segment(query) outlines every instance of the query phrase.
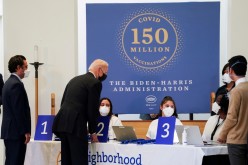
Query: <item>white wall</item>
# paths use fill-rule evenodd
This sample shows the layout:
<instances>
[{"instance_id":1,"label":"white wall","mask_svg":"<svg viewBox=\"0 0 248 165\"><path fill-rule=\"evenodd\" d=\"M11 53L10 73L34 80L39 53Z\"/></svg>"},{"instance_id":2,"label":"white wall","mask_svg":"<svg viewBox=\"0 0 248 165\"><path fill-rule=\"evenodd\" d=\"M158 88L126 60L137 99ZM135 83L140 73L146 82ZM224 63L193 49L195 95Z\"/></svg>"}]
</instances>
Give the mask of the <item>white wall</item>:
<instances>
[{"instance_id":1,"label":"white wall","mask_svg":"<svg viewBox=\"0 0 248 165\"><path fill-rule=\"evenodd\" d=\"M229 50L229 57L231 57L235 55L241 54L244 55L248 60L248 9L247 11L248 1L246 0L232 0L230 4L230 9L231 9L229 13L230 24L230 34L228 46Z\"/></svg>"},{"instance_id":2,"label":"white wall","mask_svg":"<svg viewBox=\"0 0 248 165\"><path fill-rule=\"evenodd\" d=\"M61 98L66 84L70 79L76 75L77 71L77 12L76 1L72 0L23 0L19 1L13 0L5 0L3 4L4 44L4 66L5 80L9 77L8 66L8 62L11 56L18 54L22 54L27 58L28 62L34 62L34 45L39 45L39 61L45 63L39 69L39 114L50 114L50 104L51 106L50 96L52 92L56 93L56 112L58 109ZM35 90L34 67L29 64L29 69L31 72L28 78L23 79L24 83L29 99L30 106L32 113L32 135L34 135L34 119L35 103L34 99L35 95Z\"/></svg>"},{"instance_id":3,"label":"white wall","mask_svg":"<svg viewBox=\"0 0 248 165\"><path fill-rule=\"evenodd\" d=\"M3 23L2 18L2 0L0 0L0 73L3 74L4 72L4 62L3 58L4 60L3 51L3 34L2 21ZM4 164L4 147L3 142L4 141L0 140L0 165L3 164ZM2 116L0 113L0 125L1 127L2 120ZM3 108L1 107L0 107L1 110Z\"/></svg>"},{"instance_id":4,"label":"white wall","mask_svg":"<svg viewBox=\"0 0 248 165\"><path fill-rule=\"evenodd\" d=\"M2 0L0 0L0 73L3 74L4 72L4 62L3 58L4 60L3 49L3 23L2 25L3 21L2 14L3 16L2 6Z\"/></svg>"}]
</instances>

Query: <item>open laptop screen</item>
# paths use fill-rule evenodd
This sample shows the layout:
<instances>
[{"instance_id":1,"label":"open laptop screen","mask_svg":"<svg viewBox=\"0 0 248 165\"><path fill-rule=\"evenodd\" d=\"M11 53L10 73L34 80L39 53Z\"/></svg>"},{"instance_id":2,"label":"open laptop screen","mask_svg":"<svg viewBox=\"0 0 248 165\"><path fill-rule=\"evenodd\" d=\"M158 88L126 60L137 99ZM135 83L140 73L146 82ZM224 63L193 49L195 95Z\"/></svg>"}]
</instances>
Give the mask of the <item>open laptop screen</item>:
<instances>
[{"instance_id":1,"label":"open laptop screen","mask_svg":"<svg viewBox=\"0 0 248 165\"><path fill-rule=\"evenodd\" d=\"M114 132L116 136L116 138L118 141L129 140L136 140L137 138L137 137L132 126L112 126Z\"/></svg>"}]
</instances>

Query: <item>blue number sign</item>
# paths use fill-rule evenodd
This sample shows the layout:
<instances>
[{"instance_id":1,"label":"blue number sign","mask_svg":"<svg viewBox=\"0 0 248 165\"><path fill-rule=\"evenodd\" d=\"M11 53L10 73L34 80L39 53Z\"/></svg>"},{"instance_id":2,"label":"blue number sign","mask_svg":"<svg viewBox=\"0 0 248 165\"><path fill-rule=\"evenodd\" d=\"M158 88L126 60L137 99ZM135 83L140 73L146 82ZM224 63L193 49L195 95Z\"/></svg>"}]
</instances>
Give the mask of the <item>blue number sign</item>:
<instances>
[{"instance_id":1,"label":"blue number sign","mask_svg":"<svg viewBox=\"0 0 248 165\"><path fill-rule=\"evenodd\" d=\"M175 128L175 124L176 118L174 117L160 117L158 120L158 124L156 140L156 144L173 144L174 134Z\"/></svg>"},{"instance_id":2,"label":"blue number sign","mask_svg":"<svg viewBox=\"0 0 248 165\"><path fill-rule=\"evenodd\" d=\"M98 120L97 131L97 135L99 142L107 142L108 138L108 133L109 125L110 117L108 116L101 116L101 118L100 116Z\"/></svg>"},{"instance_id":3,"label":"blue number sign","mask_svg":"<svg viewBox=\"0 0 248 165\"><path fill-rule=\"evenodd\" d=\"M34 140L52 140L52 129L53 121L55 116L49 115L39 115L38 118Z\"/></svg>"}]
</instances>

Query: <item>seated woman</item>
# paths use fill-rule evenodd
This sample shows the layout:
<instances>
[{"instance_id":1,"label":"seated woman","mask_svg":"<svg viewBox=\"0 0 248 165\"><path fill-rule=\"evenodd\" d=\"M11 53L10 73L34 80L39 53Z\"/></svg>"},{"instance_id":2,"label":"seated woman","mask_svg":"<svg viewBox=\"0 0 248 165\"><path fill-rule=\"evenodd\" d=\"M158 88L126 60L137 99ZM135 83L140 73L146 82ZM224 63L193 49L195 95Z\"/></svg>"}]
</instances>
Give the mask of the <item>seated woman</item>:
<instances>
[{"instance_id":1,"label":"seated woman","mask_svg":"<svg viewBox=\"0 0 248 165\"><path fill-rule=\"evenodd\" d=\"M121 120L117 117L114 115L113 114L113 108L112 103L109 98L102 98L100 101L100 105L99 109L101 116L109 116L110 118L109 128L108 133L108 137L110 140L116 138L116 137L112 128L112 126L123 126Z\"/></svg>"},{"instance_id":2,"label":"seated woman","mask_svg":"<svg viewBox=\"0 0 248 165\"><path fill-rule=\"evenodd\" d=\"M159 114L158 115L159 117L163 116L164 117L168 117L175 116L176 118L176 125L183 125L179 119L178 118L177 110L176 109L176 105L172 97L168 96L167 96L165 97L164 97L162 101L161 101ZM146 139L156 139L157 130L158 124L158 119L156 119L152 121L149 126L148 131L146 135ZM177 135L175 130L174 137L174 142L178 142L178 139L176 135Z\"/></svg>"},{"instance_id":3,"label":"seated woman","mask_svg":"<svg viewBox=\"0 0 248 165\"><path fill-rule=\"evenodd\" d=\"M203 133L202 138L204 142L215 141L217 141L219 134L221 131L223 124L224 120L225 121L228 109L229 100L227 95L225 93L217 96L217 102L220 107L219 111L218 111L217 115L214 115L210 117L206 123Z\"/></svg>"}]
</instances>

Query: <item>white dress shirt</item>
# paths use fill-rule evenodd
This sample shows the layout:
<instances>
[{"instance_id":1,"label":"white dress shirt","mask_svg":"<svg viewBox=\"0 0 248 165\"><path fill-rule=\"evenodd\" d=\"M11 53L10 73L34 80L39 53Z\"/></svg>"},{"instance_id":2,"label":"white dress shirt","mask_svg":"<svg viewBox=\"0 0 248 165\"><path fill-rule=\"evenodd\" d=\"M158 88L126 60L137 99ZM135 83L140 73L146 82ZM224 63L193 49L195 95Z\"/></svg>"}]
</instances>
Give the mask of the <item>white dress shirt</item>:
<instances>
[{"instance_id":1,"label":"white dress shirt","mask_svg":"<svg viewBox=\"0 0 248 165\"><path fill-rule=\"evenodd\" d=\"M219 120L219 115L214 115L210 117L206 123L204 129L202 136L203 141L209 142L210 140L211 142L211 135L213 131L217 124L218 118ZM213 141L217 141L218 138L223 126L224 121L222 120L224 119L220 119L218 124L220 125L218 126L216 131L213 137Z\"/></svg>"}]
</instances>

